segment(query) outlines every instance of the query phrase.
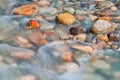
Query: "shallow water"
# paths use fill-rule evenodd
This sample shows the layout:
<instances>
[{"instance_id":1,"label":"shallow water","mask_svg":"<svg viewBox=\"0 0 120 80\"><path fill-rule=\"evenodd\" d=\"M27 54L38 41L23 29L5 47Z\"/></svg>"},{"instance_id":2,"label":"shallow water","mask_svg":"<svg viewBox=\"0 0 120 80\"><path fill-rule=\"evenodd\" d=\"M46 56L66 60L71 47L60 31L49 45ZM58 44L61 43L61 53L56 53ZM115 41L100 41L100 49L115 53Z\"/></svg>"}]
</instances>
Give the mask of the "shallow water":
<instances>
[{"instance_id":1,"label":"shallow water","mask_svg":"<svg viewBox=\"0 0 120 80\"><path fill-rule=\"evenodd\" d=\"M6 2L7 3L2 3L5 1L1 0L0 3L1 4L5 4L5 6L0 5L0 11L1 9L0 16L0 67L0 80L119 80L120 78L120 50L107 49L105 50L95 50L92 55L91 55L86 52L79 50L71 48L72 45L77 44L83 45L92 46L92 41L95 35L90 34L90 28L94 22L88 18L85 21L77 21L75 24L68 26L58 24L53 20L48 21L40 18L36 19L33 14L33 16L24 16L11 14L11 9L18 6L18 5L22 5L27 3L31 3L31 0L5 0ZM86 30L87 35L91 38L86 41L88 42L81 42L73 40L64 41L63 39L67 39L68 37L69 31L69 27L73 26L77 26L75 25L80 26L79 25L85 28ZM53 36L47 37L48 41L47 44L43 45L37 45L33 42L29 40L28 36L37 31L47 30L45 29L49 29L54 31L55 33ZM17 35L21 36L27 40L32 44L32 46L27 48L21 47L14 42L13 39L15 35ZM36 30L25 30L24 27L30 19L32 19L38 20L41 24L41 28ZM65 52L67 52L67 51L73 54L73 58L72 62L66 62L62 60L60 55ZM92 62L91 63L90 59L95 56L100 57L99 60ZM84 7L84 5L88 4L83 2L82 5L83 6L82 10L87 10L92 9L92 6L89 8ZM55 6L49 6L54 8L55 8L61 4L56 2L57 4ZM69 1L73 1L74 3L74 0L63 0L67 3ZM52 16L52 20L54 17L57 13L53 14L51 12ZM52 0L51 0L51 4L55 4L56 3ZM81 5L76 5L78 10L79 6ZM43 10L42 15L45 15ZM71 6L75 8L75 5ZM119 41L117 44L118 44L119 47ZM46 13L47 15L47 11L45 11ZM88 15L84 15L86 16L88 17ZM25 54L25 56L23 55L21 54ZM45 17L47 16L42 16Z\"/></svg>"}]
</instances>

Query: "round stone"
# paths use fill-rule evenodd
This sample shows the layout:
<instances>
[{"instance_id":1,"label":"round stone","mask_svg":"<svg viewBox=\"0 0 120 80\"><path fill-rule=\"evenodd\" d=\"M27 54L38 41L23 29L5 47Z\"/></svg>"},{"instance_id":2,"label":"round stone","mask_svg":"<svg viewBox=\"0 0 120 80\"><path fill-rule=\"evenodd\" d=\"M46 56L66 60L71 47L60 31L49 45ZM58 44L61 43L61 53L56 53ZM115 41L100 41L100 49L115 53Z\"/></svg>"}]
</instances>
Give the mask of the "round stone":
<instances>
[{"instance_id":1,"label":"round stone","mask_svg":"<svg viewBox=\"0 0 120 80\"><path fill-rule=\"evenodd\" d=\"M70 25L76 22L76 20L74 16L69 13L61 13L57 15L56 18L56 22L61 23L59 24Z\"/></svg>"},{"instance_id":2,"label":"round stone","mask_svg":"<svg viewBox=\"0 0 120 80\"><path fill-rule=\"evenodd\" d=\"M116 26L115 23L110 22L105 20L97 20L93 25L91 28L91 31L94 33L108 33L115 30Z\"/></svg>"}]
</instances>

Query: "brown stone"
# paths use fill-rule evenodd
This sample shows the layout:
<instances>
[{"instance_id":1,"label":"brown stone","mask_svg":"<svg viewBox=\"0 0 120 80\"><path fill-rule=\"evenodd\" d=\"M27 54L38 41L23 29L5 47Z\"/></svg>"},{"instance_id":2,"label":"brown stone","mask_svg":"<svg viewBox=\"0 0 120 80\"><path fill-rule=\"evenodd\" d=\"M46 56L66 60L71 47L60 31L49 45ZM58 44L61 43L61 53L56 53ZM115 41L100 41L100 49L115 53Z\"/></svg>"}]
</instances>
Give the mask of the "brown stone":
<instances>
[{"instance_id":1,"label":"brown stone","mask_svg":"<svg viewBox=\"0 0 120 80\"><path fill-rule=\"evenodd\" d=\"M108 37L110 41L114 41L119 42L120 40L120 33L119 35L120 32L112 32L108 34Z\"/></svg>"},{"instance_id":2,"label":"brown stone","mask_svg":"<svg viewBox=\"0 0 120 80\"><path fill-rule=\"evenodd\" d=\"M69 33L74 36L76 35L80 35L78 34L82 33L86 31L84 28L77 26L79 27L72 27L69 29Z\"/></svg>"},{"instance_id":3,"label":"brown stone","mask_svg":"<svg viewBox=\"0 0 120 80\"><path fill-rule=\"evenodd\" d=\"M57 15L56 18L56 22L61 23L59 24L70 25L76 22L76 20L74 16L69 13L61 13Z\"/></svg>"}]
</instances>

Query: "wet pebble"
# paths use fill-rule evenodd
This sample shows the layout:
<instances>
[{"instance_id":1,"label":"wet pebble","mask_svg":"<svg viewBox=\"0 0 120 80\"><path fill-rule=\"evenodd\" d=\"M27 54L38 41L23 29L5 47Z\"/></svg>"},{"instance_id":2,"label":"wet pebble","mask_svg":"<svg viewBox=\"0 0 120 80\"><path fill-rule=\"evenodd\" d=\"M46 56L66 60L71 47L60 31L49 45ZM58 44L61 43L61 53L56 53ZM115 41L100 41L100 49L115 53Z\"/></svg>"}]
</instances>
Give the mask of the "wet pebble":
<instances>
[{"instance_id":1,"label":"wet pebble","mask_svg":"<svg viewBox=\"0 0 120 80\"><path fill-rule=\"evenodd\" d=\"M92 32L97 33L106 33L114 31L116 27L115 23L112 23L108 21L104 20L97 20L97 22L96 20L91 28Z\"/></svg>"},{"instance_id":2,"label":"wet pebble","mask_svg":"<svg viewBox=\"0 0 120 80\"><path fill-rule=\"evenodd\" d=\"M74 46L74 43L71 47L75 49L81 50L89 53L89 54L93 54L94 50L91 46L84 45L76 44Z\"/></svg>"},{"instance_id":3,"label":"wet pebble","mask_svg":"<svg viewBox=\"0 0 120 80\"><path fill-rule=\"evenodd\" d=\"M31 57L35 56L35 53L34 52L30 50L31 51L27 50L29 51L25 50L27 51L19 51L19 52L17 51L13 51L10 55L14 58L23 60L27 60L33 58Z\"/></svg>"},{"instance_id":4,"label":"wet pebble","mask_svg":"<svg viewBox=\"0 0 120 80\"><path fill-rule=\"evenodd\" d=\"M57 15L56 18L56 22L57 22L64 25L71 25L76 22L76 20L74 16L69 13L61 13Z\"/></svg>"},{"instance_id":5,"label":"wet pebble","mask_svg":"<svg viewBox=\"0 0 120 80\"><path fill-rule=\"evenodd\" d=\"M45 7L46 6L47 7L51 5L51 3L47 0L43 0L35 2L40 6Z\"/></svg>"},{"instance_id":6,"label":"wet pebble","mask_svg":"<svg viewBox=\"0 0 120 80\"><path fill-rule=\"evenodd\" d=\"M15 8L12 10L13 14L19 15L28 16L36 14L38 10L38 6L34 4L26 4Z\"/></svg>"}]
</instances>

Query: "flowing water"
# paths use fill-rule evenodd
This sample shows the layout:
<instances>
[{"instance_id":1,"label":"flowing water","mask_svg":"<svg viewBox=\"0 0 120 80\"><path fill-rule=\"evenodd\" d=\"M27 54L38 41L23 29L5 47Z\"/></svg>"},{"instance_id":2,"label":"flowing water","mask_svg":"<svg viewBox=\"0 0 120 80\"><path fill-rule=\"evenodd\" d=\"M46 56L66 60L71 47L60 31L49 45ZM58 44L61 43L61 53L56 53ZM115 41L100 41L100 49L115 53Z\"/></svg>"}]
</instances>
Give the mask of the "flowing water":
<instances>
[{"instance_id":1,"label":"flowing water","mask_svg":"<svg viewBox=\"0 0 120 80\"><path fill-rule=\"evenodd\" d=\"M35 46L34 45L30 48L21 48L15 45L14 44L12 41L12 36L14 36L16 34L22 35L22 36L26 37L34 31L24 30L23 27L26 23L29 20L34 18L25 17L18 15L12 15L10 14L10 10L15 6L19 5L24 4L26 0L5 0L6 2L2 4L4 4L8 6L3 7L0 13L1 14L0 19L0 80L120 80L120 51L112 50L113 49L103 50L96 50L93 55L90 55L85 52L77 50L70 48L71 45L77 43L77 41L70 41L66 42L62 41L52 41L53 39L51 41L53 42L48 43L45 45L41 47ZM73 52L76 56L75 58L74 56L74 61L67 63L65 61L61 60L59 51L56 51L57 47L62 47L60 46L68 47L69 49L69 51ZM16 55L19 53L29 53L34 54L36 55L27 60L21 60L20 58L16 58L10 55ZM92 24L93 22L88 20L85 21L80 23L84 27L88 29L91 28L87 26L93 25ZM92 56L96 56L101 57L100 60L98 60L92 63L90 60ZM89 43L79 43L77 44L92 45ZM43 20L39 20L40 22L45 21ZM58 30L63 30L60 28L58 28ZM54 22L50 22L55 24ZM3 0L2 0L3 2L5 1ZM0 3L1 6L2 3ZM57 30L57 28L54 29ZM65 51L64 48L63 51ZM65 0L68 1L70 0ZM60 25L55 25L58 26Z\"/></svg>"}]
</instances>

